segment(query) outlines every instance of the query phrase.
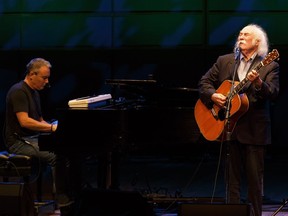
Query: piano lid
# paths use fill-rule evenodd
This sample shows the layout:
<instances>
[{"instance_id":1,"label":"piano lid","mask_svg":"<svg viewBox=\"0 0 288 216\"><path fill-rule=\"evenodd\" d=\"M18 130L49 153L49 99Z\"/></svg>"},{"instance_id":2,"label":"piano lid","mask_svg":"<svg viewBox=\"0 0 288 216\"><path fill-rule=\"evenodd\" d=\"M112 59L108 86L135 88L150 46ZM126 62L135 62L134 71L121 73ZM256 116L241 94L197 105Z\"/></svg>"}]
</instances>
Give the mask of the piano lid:
<instances>
[{"instance_id":1,"label":"piano lid","mask_svg":"<svg viewBox=\"0 0 288 216\"><path fill-rule=\"evenodd\" d=\"M133 86L131 85L140 86L156 85L157 83L157 81L152 79L143 80L127 79L106 79L106 84L121 86L120 85L124 86L127 85Z\"/></svg>"},{"instance_id":2,"label":"piano lid","mask_svg":"<svg viewBox=\"0 0 288 216\"><path fill-rule=\"evenodd\" d=\"M155 101L159 106L159 104L163 105L182 106L190 106L195 104L198 97L198 89L185 87L176 87L166 86L162 84L159 84L156 80L152 79L137 80L133 79L107 79L105 83L114 86L114 92L117 86L118 93L118 97L124 97L130 99L141 99L141 101L145 100L146 102L155 104Z\"/></svg>"},{"instance_id":3,"label":"piano lid","mask_svg":"<svg viewBox=\"0 0 288 216\"><path fill-rule=\"evenodd\" d=\"M113 86L119 86L136 87L141 88L145 87L148 88L155 87L163 89L167 91L190 92L198 92L198 89L194 88L182 87L171 87L163 85L159 85L157 81L155 80L150 79L144 80L126 79L106 79L106 84L109 84Z\"/></svg>"}]
</instances>

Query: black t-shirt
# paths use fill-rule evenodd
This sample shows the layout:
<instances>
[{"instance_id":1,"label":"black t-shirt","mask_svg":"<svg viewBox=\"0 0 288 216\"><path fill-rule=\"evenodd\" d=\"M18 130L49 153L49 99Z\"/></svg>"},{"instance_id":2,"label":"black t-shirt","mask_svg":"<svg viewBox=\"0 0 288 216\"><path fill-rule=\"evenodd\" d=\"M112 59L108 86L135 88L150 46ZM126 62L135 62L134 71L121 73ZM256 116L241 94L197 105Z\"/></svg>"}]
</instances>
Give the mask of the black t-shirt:
<instances>
[{"instance_id":1,"label":"black t-shirt","mask_svg":"<svg viewBox=\"0 0 288 216\"><path fill-rule=\"evenodd\" d=\"M40 96L38 91L32 89L22 80L11 87L8 92L6 98L6 113L5 128L6 146L10 146L14 143L18 136L22 137L26 136L30 136L38 134L38 132L29 130L21 127L18 121L16 114L18 112L27 112L29 117L39 121L42 114L40 102Z\"/></svg>"}]
</instances>

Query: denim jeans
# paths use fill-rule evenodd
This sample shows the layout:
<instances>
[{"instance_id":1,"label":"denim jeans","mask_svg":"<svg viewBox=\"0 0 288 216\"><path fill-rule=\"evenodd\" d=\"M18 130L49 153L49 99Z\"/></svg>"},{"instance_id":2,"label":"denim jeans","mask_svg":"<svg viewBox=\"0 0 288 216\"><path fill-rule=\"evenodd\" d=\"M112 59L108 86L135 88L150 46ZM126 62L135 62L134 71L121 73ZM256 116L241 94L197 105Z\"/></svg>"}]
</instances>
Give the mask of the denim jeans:
<instances>
[{"instance_id":1,"label":"denim jeans","mask_svg":"<svg viewBox=\"0 0 288 216\"><path fill-rule=\"evenodd\" d=\"M72 202L73 198L72 199L72 194L68 194L71 192L71 188L69 188L69 177L68 172L69 164L69 160L65 157L61 155L55 154L53 152L45 151L40 151L38 144L38 136L32 137L24 137L20 139L16 140L16 141L13 145L9 147L9 152L12 153L22 155L26 155L32 158L34 167L33 170L37 169L41 169L41 164L46 164L50 166L55 173L53 174L56 190L56 200L59 207L68 205Z\"/></svg>"}]
</instances>

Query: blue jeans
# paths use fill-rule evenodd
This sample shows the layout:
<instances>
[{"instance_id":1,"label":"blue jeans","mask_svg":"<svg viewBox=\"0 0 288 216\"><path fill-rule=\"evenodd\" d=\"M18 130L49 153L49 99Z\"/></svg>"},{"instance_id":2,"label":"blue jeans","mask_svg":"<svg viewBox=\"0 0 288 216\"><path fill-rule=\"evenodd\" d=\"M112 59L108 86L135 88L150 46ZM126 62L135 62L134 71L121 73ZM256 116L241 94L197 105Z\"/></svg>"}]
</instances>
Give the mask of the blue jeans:
<instances>
[{"instance_id":1,"label":"blue jeans","mask_svg":"<svg viewBox=\"0 0 288 216\"><path fill-rule=\"evenodd\" d=\"M30 157L34 160L40 162L35 164L37 168L42 168L38 165L45 164L51 166L52 170L55 172L54 179L56 190L56 200L59 207L69 205L73 200L73 194L68 194L71 193L71 188L69 188L69 177L68 173L69 165L69 161L66 157L47 151L40 151L38 144L38 137L23 137L22 139L16 140L14 144L9 147L9 153L12 153L22 155L26 155Z\"/></svg>"}]
</instances>

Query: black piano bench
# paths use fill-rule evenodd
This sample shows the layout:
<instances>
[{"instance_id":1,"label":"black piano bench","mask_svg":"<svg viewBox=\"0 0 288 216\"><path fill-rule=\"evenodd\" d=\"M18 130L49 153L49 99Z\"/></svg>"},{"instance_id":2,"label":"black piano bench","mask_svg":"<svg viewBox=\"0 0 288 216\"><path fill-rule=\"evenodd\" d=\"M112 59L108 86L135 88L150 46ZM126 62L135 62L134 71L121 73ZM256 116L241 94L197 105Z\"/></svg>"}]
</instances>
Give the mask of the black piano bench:
<instances>
[{"instance_id":1,"label":"black piano bench","mask_svg":"<svg viewBox=\"0 0 288 216\"><path fill-rule=\"evenodd\" d=\"M24 155L11 154L5 150L0 153L0 177L2 177L2 183L0 180L0 203L8 203L5 205L0 204L0 216L2 216L1 212L7 212L6 216L30 216L43 215L54 212L55 208L55 204L54 200L42 200L42 171L37 178L36 200L34 200L34 195L33 190L31 186L33 182L34 183L32 167L35 165L31 157ZM18 197L15 201L11 200L12 197ZM11 206L20 206L19 209Z\"/></svg>"},{"instance_id":2,"label":"black piano bench","mask_svg":"<svg viewBox=\"0 0 288 216\"><path fill-rule=\"evenodd\" d=\"M31 174L31 158L28 156L23 155L11 154L6 151L2 151L1 153L0 151L0 176L2 176L4 182L8 182L10 177L22 177L24 182L28 181Z\"/></svg>"},{"instance_id":3,"label":"black piano bench","mask_svg":"<svg viewBox=\"0 0 288 216\"><path fill-rule=\"evenodd\" d=\"M4 179L0 183L0 209L1 215L7 215L12 216L16 215L23 216L35 216L35 211L33 197L31 190L30 185L28 184L31 173L31 158L27 156L23 155L11 154L6 151L2 151L0 154L0 176ZM10 180L13 178L13 181Z\"/></svg>"}]
</instances>

